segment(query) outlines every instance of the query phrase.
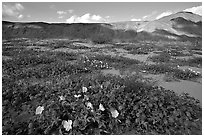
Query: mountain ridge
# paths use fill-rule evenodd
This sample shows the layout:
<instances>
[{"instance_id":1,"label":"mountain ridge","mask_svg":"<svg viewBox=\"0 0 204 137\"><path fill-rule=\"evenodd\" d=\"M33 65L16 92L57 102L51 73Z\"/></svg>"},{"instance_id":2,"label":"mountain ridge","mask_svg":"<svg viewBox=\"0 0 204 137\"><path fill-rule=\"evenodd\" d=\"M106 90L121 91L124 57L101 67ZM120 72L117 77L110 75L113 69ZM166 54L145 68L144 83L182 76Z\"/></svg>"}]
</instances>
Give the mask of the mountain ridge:
<instances>
[{"instance_id":1,"label":"mountain ridge","mask_svg":"<svg viewBox=\"0 0 204 137\"><path fill-rule=\"evenodd\" d=\"M72 37L77 38L77 37L82 38L87 38L91 37L95 34L99 35L99 33L120 39L125 37L126 39L135 37L136 33L147 32L142 34L146 34L148 33L152 35L156 35L162 37L168 37L173 39L177 39L176 37L184 36L191 37L195 37L202 38L202 17L193 13L189 12L177 12L179 13L172 14L153 21L127 21L111 23L76 23L72 24L64 23L57 23L35 22L18 22L2 21L2 32L3 38L15 37L46 38L68 38ZM169 34L174 34L173 36L169 36ZM166 31L165 35L162 33ZM160 35L159 32L162 32Z\"/></svg>"}]
</instances>

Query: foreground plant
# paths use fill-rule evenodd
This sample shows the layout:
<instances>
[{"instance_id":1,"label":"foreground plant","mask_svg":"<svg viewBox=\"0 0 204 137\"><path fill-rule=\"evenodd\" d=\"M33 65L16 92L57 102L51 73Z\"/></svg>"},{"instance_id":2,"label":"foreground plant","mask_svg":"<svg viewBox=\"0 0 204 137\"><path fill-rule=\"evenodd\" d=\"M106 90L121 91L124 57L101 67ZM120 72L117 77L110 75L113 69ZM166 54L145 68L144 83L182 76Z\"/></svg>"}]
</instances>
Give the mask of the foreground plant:
<instances>
[{"instance_id":1,"label":"foreground plant","mask_svg":"<svg viewBox=\"0 0 204 137\"><path fill-rule=\"evenodd\" d=\"M76 76L68 79L72 84L71 88L57 91L52 88L54 87L45 87L38 85L34 86L36 91L43 90L43 92L38 93L34 96L35 100L23 100L24 102L21 107L13 103L13 100L8 100L8 95L4 87L3 94L3 110L7 110L7 112L3 111L3 134L82 134L127 134L131 131L132 134L201 134L202 114L202 110L199 101L189 96L188 94L178 95L173 92L160 87L154 87L144 82L140 82L137 78L133 77L120 78L120 77L96 75L88 76L81 76L77 78ZM19 107L22 109L16 110L19 114L13 118L8 110L12 110L8 104L13 104L13 106ZM32 92L27 92L24 94L16 92L15 95L17 98L29 96ZM86 85L88 92L82 92L81 85ZM65 81L65 84L61 83L60 86L71 85ZM33 107L36 115L32 115ZM6 119L5 116L10 117L10 119ZM32 109L26 109L26 107L30 107ZM35 101L37 104L33 104ZM42 105L36 105L38 104L44 104Z\"/></svg>"}]
</instances>

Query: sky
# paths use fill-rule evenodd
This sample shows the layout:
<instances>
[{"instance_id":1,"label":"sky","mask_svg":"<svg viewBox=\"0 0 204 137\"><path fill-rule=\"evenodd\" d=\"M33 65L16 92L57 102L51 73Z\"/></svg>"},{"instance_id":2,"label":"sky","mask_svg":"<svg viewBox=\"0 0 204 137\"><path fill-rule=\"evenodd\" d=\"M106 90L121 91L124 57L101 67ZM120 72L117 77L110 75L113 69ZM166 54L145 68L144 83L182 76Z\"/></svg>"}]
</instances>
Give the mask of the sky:
<instances>
[{"instance_id":1,"label":"sky","mask_svg":"<svg viewBox=\"0 0 204 137\"><path fill-rule=\"evenodd\" d=\"M2 20L10 21L23 22L37 22L60 23L89 23L108 22L131 21L136 21L153 20L184 10L194 12L201 15L202 11L201 2L2 2Z\"/></svg>"}]
</instances>

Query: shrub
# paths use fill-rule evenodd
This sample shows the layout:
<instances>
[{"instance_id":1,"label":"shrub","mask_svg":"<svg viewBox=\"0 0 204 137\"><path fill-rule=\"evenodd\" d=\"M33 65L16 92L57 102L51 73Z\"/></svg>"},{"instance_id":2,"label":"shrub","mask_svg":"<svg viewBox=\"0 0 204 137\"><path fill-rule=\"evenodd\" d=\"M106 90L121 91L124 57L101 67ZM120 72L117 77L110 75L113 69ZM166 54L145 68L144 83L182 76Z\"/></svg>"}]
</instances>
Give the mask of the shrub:
<instances>
[{"instance_id":1,"label":"shrub","mask_svg":"<svg viewBox=\"0 0 204 137\"><path fill-rule=\"evenodd\" d=\"M109 36L105 34L99 34L92 36L92 38L91 38L94 43L97 44L104 44L111 43L112 42L112 38Z\"/></svg>"},{"instance_id":2,"label":"shrub","mask_svg":"<svg viewBox=\"0 0 204 137\"><path fill-rule=\"evenodd\" d=\"M188 59L187 62L190 66L202 66L202 57L194 57L196 58Z\"/></svg>"},{"instance_id":3,"label":"shrub","mask_svg":"<svg viewBox=\"0 0 204 137\"><path fill-rule=\"evenodd\" d=\"M170 66L168 66L165 64L155 64L151 65L148 65L144 66L144 69L151 73L156 74L169 73L173 72L174 69Z\"/></svg>"},{"instance_id":4,"label":"shrub","mask_svg":"<svg viewBox=\"0 0 204 137\"><path fill-rule=\"evenodd\" d=\"M173 76L179 79L186 80L194 78L202 77L201 76L200 74L197 74L189 70L185 70L185 71L177 69L175 69L173 73Z\"/></svg>"},{"instance_id":5,"label":"shrub","mask_svg":"<svg viewBox=\"0 0 204 137\"><path fill-rule=\"evenodd\" d=\"M150 57L150 59L154 62L169 62L171 58L172 57L168 54L170 53L164 52L163 52L159 55L158 55Z\"/></svg>"}]
</instances>

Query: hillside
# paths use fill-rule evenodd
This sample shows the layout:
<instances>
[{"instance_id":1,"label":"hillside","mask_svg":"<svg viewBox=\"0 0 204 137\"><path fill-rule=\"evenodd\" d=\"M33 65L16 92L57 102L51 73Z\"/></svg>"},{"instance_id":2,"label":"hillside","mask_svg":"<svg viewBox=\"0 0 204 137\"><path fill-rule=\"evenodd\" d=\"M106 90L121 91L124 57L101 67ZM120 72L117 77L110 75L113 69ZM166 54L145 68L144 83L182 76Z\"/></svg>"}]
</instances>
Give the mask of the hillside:
<instances>
[{"instance_id":1,"label":"hillside","mask_svg":"<svg viewBox=\"0 0 204 137\"><path fill-rule=\"evenodd\" d=\"M201 39L202 35L202 17L198 15L188 12L179 12L150 22L144 21L129 21L110 23L77 23L73 24L59 23L30 22L26 23L13 22L3 21L2 24L2 39L15 38L42 38L40 39L49 38L67 38L72 39L76 38L89 39L91 40L96 39L100 39L102 38L108 41L110 41L114 39L124 41L131 40L131 41L148 39L155 40L163 39L168 40L177 40L182 39L180 40L197 39Z\"/></svg>"},{"instance_id":2,"label":"hillside","mask_svg":"<svg viewBox=\"0 0 204 137\"><path fill-rule=\"evenodd\" d=\"M122 21L124 22L119 22L111 23L112 29L117 29L132 30L137 30L140 25L140 27L145 25L149 22L147 21Z\"/></svg>"},{"instance_id":3,"label":"hillside","mask_svg":"<svg viewBox=\"0 0 204 137\"><path fill-rule=\"evenodd\" d=\"M149 22L144 26L139 26L138 31L139 32L144 31L153 33L151 32L153 32L157 30L164 30L177 35L185 35L191 37L201 37L202 31L202 24L197 22L201 22L202 21L202 17L198 15L188 12L178 12L178 13L167 16L160 19ZM191 31L188 30L197 30L192 32ZM176 21L177 18L179 18L180 19ZM188 22L188 25L185 24ZM182 21L181 19L182 17Z\"/></svg>"},{"instance_id":4,"label":"hillside","mask_svg":"<svg viewBox=\"0 0 204 137\"><path fill-rule=\"evenodd\" d=\"M56 24L52 23L53 24L39 22L31 23L24 23L2 21L2 31L3 39L14 38L19 38L23 37L30 38L68 38L72 39L74 38L91 39L96 36L105 36L109 38L117 38L121 39L130 38L135 38L137 33L131 30L129 31L119 30L115 30L111 29L109 24L87 24L83 23L69 24L60 23Z\"/></svg>"}]
</instances>

